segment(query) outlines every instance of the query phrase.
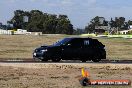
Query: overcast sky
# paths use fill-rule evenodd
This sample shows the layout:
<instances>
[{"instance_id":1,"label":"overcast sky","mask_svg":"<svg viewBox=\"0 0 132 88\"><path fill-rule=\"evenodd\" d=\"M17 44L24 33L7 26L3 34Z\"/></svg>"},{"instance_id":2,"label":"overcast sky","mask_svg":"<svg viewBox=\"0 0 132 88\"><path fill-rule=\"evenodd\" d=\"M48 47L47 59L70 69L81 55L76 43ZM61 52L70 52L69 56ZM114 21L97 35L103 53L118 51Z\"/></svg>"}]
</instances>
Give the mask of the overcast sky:
<instances>
[{"instance_id":1,"label":"overcast sky","mask_svg":"<svg viewBox=\"0 0 132 88\"><path fill-rule=\"evenodd\" d=\"M74 26L75 27L84 28L93 17L98 16L102 16L106 18L108 20L112 17L124 16L127 20L130 19L132 19L132 0L0 0L0 22L4 23L4 24L13 17L14 11L19 9L29 11L33 9L41 10L42 11L46 13L55 14L64 14L68 15L69 18Z\"/></svg>"}]
</instances>

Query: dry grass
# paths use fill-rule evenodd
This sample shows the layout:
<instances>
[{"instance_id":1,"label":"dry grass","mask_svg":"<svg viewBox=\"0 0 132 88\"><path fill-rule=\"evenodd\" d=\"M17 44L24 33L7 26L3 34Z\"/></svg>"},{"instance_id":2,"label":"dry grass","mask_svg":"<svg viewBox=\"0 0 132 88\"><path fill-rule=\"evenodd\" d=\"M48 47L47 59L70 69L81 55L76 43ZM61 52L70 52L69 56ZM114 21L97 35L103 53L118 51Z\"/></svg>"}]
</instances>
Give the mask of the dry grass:
<instances>
[{"instance_id":1,"label":"dry grass","mask_svg":"<svg viewBox=\"0 0 132 88\"><path fill-rule=\"evenodd\" d=\"M41 36L25 35L0 35L0 58L19 58L17 59L22 58L32 58L32 53L35 48L40 46L44 44L48 44L46 45L52 44L57 41L65 37L69 37L71 36L63 35L49 35L51 36L45 35ZM132 40L128 39L114 38L115 39L110 38L112 39L102 38L98 38L102 43L106 45L107 57L109 59L132 59L131 56L132 58Z\"/></svg>"},{"instance_id":2,"label":"dry grass","mask_svg":"<svg viewBox=\"0 0 132 88\"><path fill-rule=\"evenodd\" d=\"M60 39L61 38L63 38L63 36L55 36L57 37L53 36L32 36L24 35L26 36L22 35L0 35L0 57L3 58L32 58L32 53L35 48L40 46L44 44L51 44L56 41Z\"/></svg>"},{"instance_id":3,"label":"dry grass","mask_svg":"<svg viewBox=\"0 0 132 88\"><path fill-rule=\"evenodd\" d=\"M109 59L117 59L115 60L119 59L126 60L127 59L128 60L132 60L132 40L128 39L118 38L113 38L109 39L105 38L98 38L99 40L100 41L104 44L106 45L107 57Z\"/></svg>"}]
</instances>

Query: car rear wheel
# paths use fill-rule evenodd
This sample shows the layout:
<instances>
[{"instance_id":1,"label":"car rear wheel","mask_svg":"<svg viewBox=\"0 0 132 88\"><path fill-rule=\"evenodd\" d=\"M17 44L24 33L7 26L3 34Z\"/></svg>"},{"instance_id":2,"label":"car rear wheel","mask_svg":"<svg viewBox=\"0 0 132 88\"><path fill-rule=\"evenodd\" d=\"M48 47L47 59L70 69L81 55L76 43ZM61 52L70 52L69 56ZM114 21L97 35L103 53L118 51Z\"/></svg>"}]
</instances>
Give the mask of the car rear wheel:
<instances>
[{"instance_id":1,"label":"car rear wheel","mask_svg":"<svg viewBox=\"0 0 132 88\"><path fill-rule=\"evenodd\" d=\"M92 60L93 62L97 62L101 61L101 55L100 57L101 54L100 53L96 53L93 58Z\"/></svg>"},{"instance_id":2,"label":"car rear wheel","mask_svg":"<svg viewBox=\"0 0 132 88\"><path fill-rule=\"evenodd\" d=\"M88 61L85 59L80 60L83 62L84 62Z\"/></svg>"},{"instance_id":3,"label":"car rear wheel","mask_svg":"<svg viewBox=\"0 0 132 88\"><path fill-rule=\"evenodd\" d=\"M92 59L93 62L98 62L102 59L97 58L99 59L95 58L97 59Z\"/></svg>"}]
</instances>

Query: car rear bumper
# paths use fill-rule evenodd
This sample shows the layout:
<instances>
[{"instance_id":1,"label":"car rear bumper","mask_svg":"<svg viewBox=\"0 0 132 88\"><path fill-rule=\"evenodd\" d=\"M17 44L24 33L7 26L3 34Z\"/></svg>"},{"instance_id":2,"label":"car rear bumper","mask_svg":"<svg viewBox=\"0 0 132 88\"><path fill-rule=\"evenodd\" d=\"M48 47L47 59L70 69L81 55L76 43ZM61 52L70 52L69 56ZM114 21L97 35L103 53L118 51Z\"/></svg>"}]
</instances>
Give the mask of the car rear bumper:
<instances>
[{"instance_id":1,"label":"car rear bumper","mask_svg":"<svg viewBox=\"0 0 132 88\"><path fill-rule=\"evenodd\" d=\"M103 53L102 54L101 59L106 59L106 52L105 52Z\"/></svg>"}]
</instances>

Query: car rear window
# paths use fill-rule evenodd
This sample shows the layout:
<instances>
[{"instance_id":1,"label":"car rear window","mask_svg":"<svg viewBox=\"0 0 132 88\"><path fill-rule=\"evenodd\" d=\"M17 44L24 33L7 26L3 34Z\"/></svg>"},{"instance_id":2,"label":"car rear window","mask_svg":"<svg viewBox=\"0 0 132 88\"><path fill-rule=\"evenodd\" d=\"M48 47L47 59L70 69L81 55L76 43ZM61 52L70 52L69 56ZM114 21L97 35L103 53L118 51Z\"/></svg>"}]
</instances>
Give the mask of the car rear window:
<instances>
[{"instance_id":1,"label":"car rear window","mask_svg":"<svg viewBox=\"0 0 132 88\"><path fill-rule=\"evenodd\" d=\"M94 46L98 46L102 47L103 46L104 48L104 45L96 39L92 39L91 45L92 44Z\"/></svg>"}]
</instances>

